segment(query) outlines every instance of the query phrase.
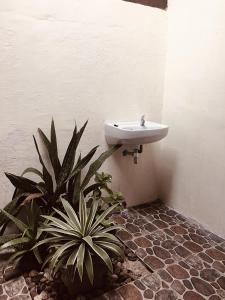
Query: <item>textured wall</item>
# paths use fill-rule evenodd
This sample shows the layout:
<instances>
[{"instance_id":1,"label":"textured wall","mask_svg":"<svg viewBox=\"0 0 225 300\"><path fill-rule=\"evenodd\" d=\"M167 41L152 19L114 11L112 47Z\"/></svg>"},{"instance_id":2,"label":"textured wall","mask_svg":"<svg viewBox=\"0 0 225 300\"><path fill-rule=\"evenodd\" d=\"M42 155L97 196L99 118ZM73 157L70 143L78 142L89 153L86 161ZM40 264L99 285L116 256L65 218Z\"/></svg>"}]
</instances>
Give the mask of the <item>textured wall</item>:
<instances>
[{"instance_id":1,"label":"textured wall","mask_svg":"<svg viewBox=\"0 0 225 300\"><path fill-rule=\"evenodd\" d=\"M163 198L177 209L207 225L216 232L225 236L225 220L224 216L225 208L224 196L225 192L225 157L224 153L225 145L225 28L225 2L221 0L188 0L171 0L169 4L169 23L167 65L165 95L163 110L163 122L170 124L170 133L163 143L162 169L161 176Z\"/></svg>"},{"instance_id":2,"label":"textured wall","mask_svg":"<svg viewBox=\"0 0 225 300\"><path fill-rule=\"evenodd\" d=\"M38 164L32 137L38 127L48 129L51 117L54 116L59 137L61 153L63 152L71 134L75 118L80 125L89 117L89 125L80 148L85 154L93 145L100 144L103 151L107 146L104 139L103 124L105 119L133 120L138 118L144 113L152 121L160 121L162 104L165 55L166 12L118 0L67 0L63 1L55 0L14 0L1 0L0 5L0 125L0 206L6 204L11 197L12 187L3 174L5 170L18 174L26 167ZM155 172L155 156L158 151L158 145L146 147L138 165L134 166L130 158L122 158L120 153L106 163L104 169L113 173L115 188L120 189L124 192L129 205L157 198L157 186Z\"/></svg>"}]
</instances>

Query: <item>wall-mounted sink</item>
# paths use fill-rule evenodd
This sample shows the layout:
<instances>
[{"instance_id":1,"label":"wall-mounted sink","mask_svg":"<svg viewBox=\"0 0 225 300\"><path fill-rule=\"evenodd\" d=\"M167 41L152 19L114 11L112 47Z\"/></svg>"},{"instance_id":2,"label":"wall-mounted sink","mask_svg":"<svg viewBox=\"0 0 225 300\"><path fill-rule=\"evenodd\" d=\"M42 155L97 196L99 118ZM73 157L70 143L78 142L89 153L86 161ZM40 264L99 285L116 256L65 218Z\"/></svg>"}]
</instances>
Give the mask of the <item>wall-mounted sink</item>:
<instances>
[{"instance_id":1,"label":"wall-mounted sink","mask_svg":"<svg viewBox=\"0 0 225 300\"><path fill-rule=\"evenodd\" d=\"M168 133L168 126L162 124L146 121L143 126L138 122L119 122L105 121L105 134L107 143L112 145L122 143L120 144L133 145L139 145L156 142L164 138Z\"/></svg>"}]
</instances>

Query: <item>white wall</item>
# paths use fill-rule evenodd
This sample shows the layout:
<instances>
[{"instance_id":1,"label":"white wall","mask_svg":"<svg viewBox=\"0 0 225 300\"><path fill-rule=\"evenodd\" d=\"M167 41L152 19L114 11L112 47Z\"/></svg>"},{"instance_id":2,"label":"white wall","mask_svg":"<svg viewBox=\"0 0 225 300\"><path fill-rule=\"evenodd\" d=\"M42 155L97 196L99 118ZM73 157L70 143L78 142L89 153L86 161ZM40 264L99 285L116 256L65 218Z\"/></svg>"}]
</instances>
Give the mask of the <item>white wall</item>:
<instances>
[{"instance_id":1,"label":"white wall","mask_svg":"<svg viewBox=\"0 0 225 300\"><path fill-rule=\"evenodd\" d=\"M170 131L167 139L163 141L161 180L161 188L162 198L172 206L184 213L198 220L216 232L224 236L225 232L225 135L225 24L225 0L171 0L169 4L168 19L169 25L167 63L165 93L162 121L170 125Z\"/></svg>"},{"instance_id":2,"label":"white wall","mask_svg":"<svg viewBox=\"0 0 225 300\"><path fill-rule=\"evenodd\" d=\"M32 137L38 127L48 129L52 115L54 116L59 137L60 149L63 152L71 134L75 118L80 125L89 117L89 125L80 148L85 154L93 145L100 144L103 151L106 147L103 130L104 119L130 120L139 118L143 113L154 121L160 121L161 117L165 57L166 15L164 11L119 0L67 0L63 1L55 0L1 0L0 5L0 151L0 205L2 206L10 200L12 192L12 186L3 175L3 171L20 174L24 168L38 164ZM158 194L155 172L155 162L154 157L158 151L158 145L151 147L147 147L137 166L133 166L131 158L121 158L121 153L107 162L104 168L114 175L115 188L124 192L129 205L151 200L156 198Z\"/></svg>"}]
</instances>

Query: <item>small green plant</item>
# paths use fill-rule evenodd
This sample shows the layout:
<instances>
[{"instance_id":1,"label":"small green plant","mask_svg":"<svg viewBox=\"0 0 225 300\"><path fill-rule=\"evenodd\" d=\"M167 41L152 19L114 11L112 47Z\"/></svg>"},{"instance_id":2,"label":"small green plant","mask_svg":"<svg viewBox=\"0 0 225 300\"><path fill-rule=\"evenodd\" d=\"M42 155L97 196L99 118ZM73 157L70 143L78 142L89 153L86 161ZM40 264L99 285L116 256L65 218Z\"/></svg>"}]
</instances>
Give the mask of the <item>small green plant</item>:
<instances>
[{"instance_id":1,"label":"small green plant","mask_svg":"<svg viewBox=\"0 0 225 300\"><path fill-rule=\"evenodd\" d=\"M37 243L34 249L36 249L41 245L45 244L49 246L50 253L45 262L50 264L55 273L58 269L67 269L67 271L72 271L74 277L77 271L82 283L84 271L85 269L91 284L93 284L94 278L94 257L98 257L112 273L113 269L111 259L111 255L122 257L125 255L124 254L119 241L111 232L118 228L118 226L111 226L106 228L100 224L101 222L106 219L109 213L113 211L117 204L110 207L99 215L97 214L99 203L93 199L90 208L87 207L85 199L81 197L79 204L79 211L78 215L66 199L62 199L62 204L66 213L65 214L58 210L54 209L58 217L48 216L42 216L49 221L44 227L42 231L48 234L49 237Z\"/></svg>"},{"instance_id":2,"label":"small green plant","mask_svg":"<svg viewBox=\"0 0 225 300\"><path fill-rule=\"evenodd\" d=\"M8 248L13 248L14 252L9 259L8 263L12 263L17 265L23 257L29 253L33 255L36 259L38 263L42 263L41 255L38 248L33 249L34 245L44 236L39 226L39 222L40 212L39 207L32 202L30 206L26 206L26 210L27 222L25 223L20 220L7 212L3 210L2 211L6 218L12 221L17 227L21 233L3 236L0 237L0 250Z\"/></svg>"},{"instance_id":3,"label":"small green plant","mask_svg":"<svg viewBox=\"0 0 225 300\"><path fill-rule=\"evenodd\" d=\"M3 210L14 216L18 214L24 203L28 204L34 199L40 208L42 214L52 214L54 206L60 209L61 204L60 200L60 194L64 196L74 208L78 206L81 191L86 196L93 192L100 191L103 189L107 190L106 179L101 179L101 182L96 182L97 185L90 185L90 181L95 176L98 178L97 172L107 158L111 156L121 145L116 145L104 152L94 161L90 164L85 175L81 176L84 169L89 164L97 150L98 146L91 149L83 158L80 154L77 158L77 148L86 127L87 123L86 121L79 131L75 125L72 137L69 144L63 159L62 164L59 159L58 152L57 137L54 122L52 119L50 137L49 139L41 129L37 129L47 152L54 173L52 177L39 150L39 147L35 137L33 136L34 142L42 169L42 171L32 167L25 169L21 176L8 173L5 174L15 187L15 191L12 200ZM5 214L0 212L0 235L3 234L9 222L9 220ZM119 196L108 189L110 201L108 203L112 205L114 199L117 203ZM36 182L25 177L27 173L33 173L39 177L40 181ZM95 197L99 200L101 198Z\"/></svg>"}]
</instances>

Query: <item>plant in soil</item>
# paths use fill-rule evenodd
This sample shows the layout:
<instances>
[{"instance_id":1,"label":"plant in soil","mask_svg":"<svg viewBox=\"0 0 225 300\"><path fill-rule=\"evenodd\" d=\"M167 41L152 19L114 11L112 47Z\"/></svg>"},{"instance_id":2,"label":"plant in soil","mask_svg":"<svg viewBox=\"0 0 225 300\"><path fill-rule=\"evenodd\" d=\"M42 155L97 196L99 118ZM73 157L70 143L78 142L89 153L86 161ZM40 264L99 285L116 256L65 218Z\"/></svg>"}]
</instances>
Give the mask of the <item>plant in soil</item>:
<instances>
[{"instance_id":1,"label":"plant in soil","mask_svg":"<svg viewBox=\"0 0 225 300\"><path fill-rule=\"evenodd\" d=\"M41 154L35 137L34 142L42 170L31 167L25 169L21 176L8 173L5 174L14 186L15 190L11 201L0 213L0 249L14 249L8 263L33 268L31 263L21 263L31 258L39 267L51 267L54 275L59 269L72 294L84 287L89 288L101 281L99 269L104 274L107 270L112 271L112 260L119 256L123 256L123 250L115 234L117 227L112 224L109 219L109 214L123 207L123 194L113 191L109 186L112 179L111 175L103 172L97 173L106 159L112 155L122 145L116 145L101 154L98 158L91 162L99 146L94 147L85 155L77 154L77 149L86 126L87 122L78 130L76 125L62 162L59 160L56 132L54 123L52 119L50 137L49 139L40 128L38 131L50 161L52 172L48 170L47 165ZM18 230L12 234L5 234L5 229L12 224L16 225ZM41 178L37 182L26 177L28 173L32 173ZM76 286L74 290L74 282L76 282ZM47 256L47 260L43 261Z\"/></svg>"},{"instance_id":2,"label":"plant in soil","mask_svg":"<svg viewBox=\"0 0 225 300\"><path fill-rule=\"evenodd\" d=\"M25 204L29 204L31 200L35 200L40 208L41 213L52 214L54 206L60 208L61 203L59 199L62 193L74 208L78 207L80 192L87 196L93 193L98 194L95 198L102 201L106 200L109 206L119 201L123 198L121 194L118 194L107 188L107 180L102 178L94 184L90 184L91 180L96 176L99 169L107 158L111 156L121 145L116 145L104 152L88 166L97 150L98 146L93 147L86 155L82 156L81 154L77 155L77 150L82 136L87 125L87 121L79 130L75 127L70 141L62 162L61 163L58 154L58 150L57 137L54 122L52 119L50 134L50 139L39 127L38 131L50 161L51 167L53 174L48 170L47 165L42 156L35 136L33 136L35 146L42 170L31 167L26 168L20 176L9 173L5 173L8 178L15 187L15 191L11 201L4 209L7 212L14 216L18 214ZM2 235L9 223L9 219L4 213L0 212L0 235ZM33 173L41 179L36 182L25 177L28 173ZM103 188L108 195L103 197L102 192ZM86 174L83 174L84 168L88 168Z\"/></svg>"},{"instance_id":3,"label":"plant in soil","mask_svg":"<svg viewBox=\"0 0 225 300\"><path fill-rule=\"evenodd\" d=\"M103 282L103 277L106 273L107 269L113 273L112 257L124 257L124 253L119 240L111 233L120 226L111 225L107 227L103 226L102 223L118 204L115 204L98 215L98 209L99 203L93 198L88 209L85 199L81 196L79 203L79 210L78 215L68 201L61 199L65 214L55 208L56 216L42 216L49 221L43 228L42 231L48 234L47 238L37 243L33 249L37 249L41 245L48 245L49 253L44 264L50 264L54 274L60 269L62 272L62 278L69 291L72 295L92 288L93 285L98 286Z\"/></svg>"},{"instance_id":4,"label":"plant in soil","mask_svg":"<svg viewBox=\"0 0 225 300\"><path fill-rule=\"evenodd\" d=\"M25 266L27 262L24 258L26 258L31 254L35 259L37 263L41 264L42 262L41 256L38 248L33 248L36 243L44 237L44 235L39 226L40 210L38 206L32 201L31 205L25 207L26 213L26 223L5 211L3 210L2 212L7 218L12 221L21 233L15 234L11 234L3 236L1 245L0 250L8 248L13 248L14 250L8 261L9 265L11 263L17 265L20 261L24 259Z\"/></svg>"}]
</instances>

